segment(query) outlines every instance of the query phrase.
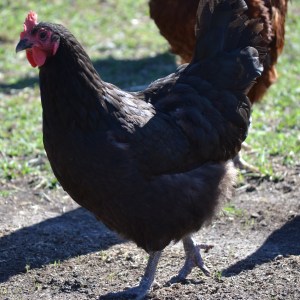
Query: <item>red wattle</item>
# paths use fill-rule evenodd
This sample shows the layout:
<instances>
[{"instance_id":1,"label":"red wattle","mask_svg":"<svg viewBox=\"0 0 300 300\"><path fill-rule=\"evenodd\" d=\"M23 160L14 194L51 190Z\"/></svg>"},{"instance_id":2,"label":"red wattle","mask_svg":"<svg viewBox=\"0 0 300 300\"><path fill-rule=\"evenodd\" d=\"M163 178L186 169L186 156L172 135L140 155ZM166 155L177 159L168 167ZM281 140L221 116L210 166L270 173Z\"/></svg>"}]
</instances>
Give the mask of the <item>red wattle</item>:
<instances>
[{"instance_id":1,"label":"red wattle","mask_svg":"<svg viewBox=\"0 0 300 300\"><path fill-rule=\"evenodd\" d=\"M32 67L36 67L37 65L33 57L33 54L31 50L26 50L26 53L27 59L31 65Z\"/></svg>"},{"instance_id":2,"label":"red wattle","mask_svg":"<svg viewBox=\"0 0 300 300\"><path fill-rule=\"evenodd\" d=\"M38 66L38 67L42 66L45 62L47 57L46 53L42 50L41 50L37 47L33 47L32 49L28 50L26 50L26 55L28 60L32 67L34 67Z\"/></svg>"},{"instance_id":3,"label":"red wattle","mask_svg":"<svg viewBox=\"0 0 300 300\"><path fill-rule=\"evenodd\" d=\"M38 66L40 67L41 66L45 63L47 56L45 52L39 48L37 47L33 47L32 50L34 60L37 65Z\"/></svg>"}]
</instances>

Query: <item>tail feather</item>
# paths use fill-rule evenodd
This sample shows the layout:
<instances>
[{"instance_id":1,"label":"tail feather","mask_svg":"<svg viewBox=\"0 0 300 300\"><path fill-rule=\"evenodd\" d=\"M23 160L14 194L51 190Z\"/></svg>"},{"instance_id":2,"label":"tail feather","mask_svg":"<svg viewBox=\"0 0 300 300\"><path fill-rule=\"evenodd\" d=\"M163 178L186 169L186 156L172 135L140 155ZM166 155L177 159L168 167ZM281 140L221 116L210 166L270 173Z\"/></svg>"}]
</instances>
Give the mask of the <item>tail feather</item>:
<instances>
[{"instance_id":1,"label":"tail feather","mask_svg":"<svg viewBox=\"0 0 300 300\"><path fill-rule=\"evenodd\" d=\"M228 6L228 2L224 2L218 5L217 0L200 0L197 12L197 20L195 30L196 37L197 41L196 45L196 49L194 57L195 60L201 60L205 58L214 56L217 53L223 48L224 40L225 35L227 28L232 16L232 11L229 6L224 9L224 6ZM214 8L217 4L217 9Z\"/></svg>"},{"instance_id":2,"label":"tail feather","mask_svg":"<svg viewBox=\"0 0 300 300\"><path fill-rule=\"evenodd\" d=\"M249 46L256 47L262 47L263 50L267 44L260 34L263 29L263 23L258 19L249 20L247 16L243 13L248 9L244 0L200 0L197 12L197 20L195 29L197 44L195 55L196 59L200 60L208 57L203 55L204 52L211 56L220 51L231 51L239 47L241 48ZM208 51L205 49L213 47L213 51Z\"/></svg>"},{"instance_id":3,"label":"tail feather","mask_svg":"<svg viewBox=\"0 0 300 300\"><path fill-rule=\"evenodd\" d=\"M243 13L247 10L247 6L244 0L200 0L197 13L197 21L195 30L197 41L194 56L191 65L199 63L204 67L206 73L205 78L219 87L247 92L252 86L256 78L260 76L263 70L263 64L267 51L267 42L260 34L263 29L263 25L259 19L250 19Z\"/></svg>"}]
</instances>

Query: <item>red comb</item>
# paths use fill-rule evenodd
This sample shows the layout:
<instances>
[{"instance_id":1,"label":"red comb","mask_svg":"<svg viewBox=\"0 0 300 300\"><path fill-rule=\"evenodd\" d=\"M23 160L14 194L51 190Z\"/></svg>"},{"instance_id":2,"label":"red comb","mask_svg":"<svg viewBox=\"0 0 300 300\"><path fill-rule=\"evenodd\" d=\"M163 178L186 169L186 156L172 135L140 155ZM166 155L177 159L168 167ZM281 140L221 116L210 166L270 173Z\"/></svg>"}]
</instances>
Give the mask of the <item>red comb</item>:
<instances>
[{"instance_id":1,"label":"red comb","mask_svg":"<svg viewBox=\"0 0 300 300\"><path fill-rule=\"evenodd\" d=\"M31 31L31 30L34 26L38 24L37 19L37 14L35 12L31 11L30 11L27 16L24 23L24 30L25 31L21 32L20 37L23 38L24 34L29 31Z\"/></svg>"}]
</instances>

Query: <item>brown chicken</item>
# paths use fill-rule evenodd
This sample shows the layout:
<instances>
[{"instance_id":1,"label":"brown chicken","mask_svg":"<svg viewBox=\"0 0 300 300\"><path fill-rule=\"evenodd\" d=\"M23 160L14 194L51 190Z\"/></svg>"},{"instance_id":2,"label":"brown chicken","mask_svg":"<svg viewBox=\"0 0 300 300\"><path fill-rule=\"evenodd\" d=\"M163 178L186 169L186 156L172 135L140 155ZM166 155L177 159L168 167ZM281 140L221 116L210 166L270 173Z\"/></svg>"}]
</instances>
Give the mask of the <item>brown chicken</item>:
<instances>
[{"instance_id":1,"label":"brown chicken","mask_svg":"<svg viewBox=\"0 0 300 300\"><path fill-rule=\"evenodd\" d=\"M26 50L27 58L33 67L38 66L43 117L43 141L52 169L62 186L75 201L92 212L105 224L149 253L148 265L139 285L124 292L110 295L114 299L121 299L125 295L131 299L142 299L152 285L157 264L162 251L170 242L182 240L187 259L177 278L184 279L194 267L199 267L205 274L209 273L202 260L200 253L201 246L194 245L191 235L202 227L213 215L221 199L233 190L234 172L228 162L237 154L247 134L250 115L250 102L245 94L262 71L261 60L264 56L264 41L260 34L262 27L258 20L249 21L243 12L248 8L243 0L222 1L215 5L215 0L201 0L198 11L197 34L197 45L193 61L189 64L181 66L175 73L154 82L142 92L130 93L102 80L94 68L87 54L75 37L64 26L44 22L38 23L36 14L32 12L27 15L16 51Z\"/></svg>"},{"instance_id":2,"label":"brown chicken","mask_svg":"<svg viewBox=\"0 0 300 300\"><path fill-rule=\"evenodd\" d=\"M149 0L150 12L150 16L152 17L159 29L161 34L166 38L170 45L173 53L179 55L182 63L186 63L190 62L193 56L196 41L195 35L196 11L200 0ZM275 66L278 57L281 53L284 45L285 21L288 0L245 0L249 10L246 13L249 18L259 18L263 21L264 27L262 34L268 42L268 56L264 64L264 70L262 75L251 89L248 94L251 103L259 101L263 96L271 84L275 82L277 75Z\"/></svg>"}]
</instances>

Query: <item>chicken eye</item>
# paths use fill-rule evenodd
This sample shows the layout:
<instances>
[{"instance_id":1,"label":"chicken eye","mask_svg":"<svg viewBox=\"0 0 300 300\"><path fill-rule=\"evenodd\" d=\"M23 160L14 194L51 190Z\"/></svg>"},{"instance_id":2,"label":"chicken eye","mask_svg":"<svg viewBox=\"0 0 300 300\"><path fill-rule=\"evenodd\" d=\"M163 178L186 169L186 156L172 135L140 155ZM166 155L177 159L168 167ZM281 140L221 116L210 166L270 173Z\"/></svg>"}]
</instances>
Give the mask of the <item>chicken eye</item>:
<instances>
[{"instance_id":1,"label":"chicken eye","mask_svg":"<svg viewBox=\"0 0 300 300\"><path fill-rule=\"evenodd\" d=\"M39 37L41 40L45 40L47 36L47 35L46 31L42 31L39 33Z\"/></svg>"}]
</instances>

